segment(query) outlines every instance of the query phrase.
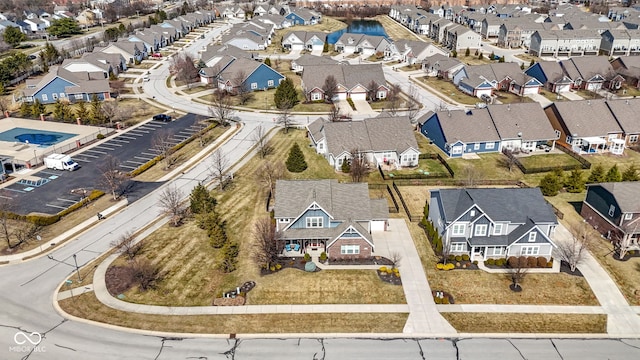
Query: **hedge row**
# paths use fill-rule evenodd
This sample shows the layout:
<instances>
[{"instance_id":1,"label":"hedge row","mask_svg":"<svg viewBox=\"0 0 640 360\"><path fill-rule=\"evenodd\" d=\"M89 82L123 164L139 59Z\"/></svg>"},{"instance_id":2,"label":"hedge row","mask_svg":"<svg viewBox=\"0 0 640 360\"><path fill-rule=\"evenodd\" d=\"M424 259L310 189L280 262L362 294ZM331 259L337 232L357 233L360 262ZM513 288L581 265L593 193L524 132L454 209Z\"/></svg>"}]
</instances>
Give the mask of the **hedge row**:
<instances>
[{"instance_id":1,"label":"hedge row","mask_svg":"<svg viewBox=\"0 0 640 360\"><path fill-rule=\"evenodd\" d=\"M7 218L16 220L27 221L36 225L42 226L46 226L51 225L59 221L63 217L80 208L86 204L87 202L92 201L104 195L105 193L99 190L92 190L92 191L87 198L74 204L73 205L58 213L53 215L23 215L12 213L5 213Z\"/></svg>"}]
</instances>

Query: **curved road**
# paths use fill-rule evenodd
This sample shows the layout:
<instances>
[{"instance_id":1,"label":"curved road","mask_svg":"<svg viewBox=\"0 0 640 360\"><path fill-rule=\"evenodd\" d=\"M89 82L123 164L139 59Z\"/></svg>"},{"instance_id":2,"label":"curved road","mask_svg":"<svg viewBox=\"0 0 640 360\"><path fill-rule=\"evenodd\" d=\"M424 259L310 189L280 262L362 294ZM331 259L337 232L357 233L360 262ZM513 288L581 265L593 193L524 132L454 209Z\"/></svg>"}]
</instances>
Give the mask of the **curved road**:
<instances>
[{"instance_id":1,"label":"curved road","mask_svg":"<svg viewBox=\"0 0 640 360\"><path fill-rule=\"evenodd\" d=\"M160 192L167 186L177 186L186 196L192 187L208 176L207 161L203 161L191 170L98 224L98 225L50 253L51 258L44 256L18 264L0 267L1 290L0 295L0 359L256 359L306 358L311 359L421 359L428 358L451 359L539 358L552 359L640 359L640 340L561 340L459 339L388 340L339 338L335 339L280 339L276 336L269 340L254 339L234 340L213 337L148 334L92 324L84 321L68 320L58 314L53 305L53 295L61 282L75 271L74 254L80 267L109 249L110 242L126 232L139 229L155 219L159 214L157 203ZM259 121L271 123L259 114L241 114L247 125L222 147L231 160L238 159L252 146L252 134ZM206 114L206 107L169 96L163 86L158 86L156 98L181 110Z\"/></svg>"}]
</instances>

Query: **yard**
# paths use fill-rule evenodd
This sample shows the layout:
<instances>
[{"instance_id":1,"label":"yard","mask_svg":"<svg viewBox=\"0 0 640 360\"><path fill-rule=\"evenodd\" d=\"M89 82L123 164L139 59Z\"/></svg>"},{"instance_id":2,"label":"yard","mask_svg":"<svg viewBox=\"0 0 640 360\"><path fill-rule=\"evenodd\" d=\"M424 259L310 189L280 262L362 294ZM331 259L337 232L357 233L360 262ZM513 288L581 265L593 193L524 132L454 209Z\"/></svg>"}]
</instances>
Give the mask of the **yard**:
<instances>
[{"instance_id":1,"label":"yard","mask_svg":"<svg viewBox=\"0 0 640 360\"><path fill-rule=\"evenodd\" d=\"M441 313L444 318L459 332L472 333L481 333L485 334L489 332L494 333L571 333L575 334L586 333L606 333L607 323L607 316L603 314L533 314L511 313L491 313L488 317L486 313Z\"/></svg>"},{"instance_id":2,"label":"yard","mask_svg":"<svg viewBox=\"0 0 640 360\"><path fill-rule=\"evenodd\" d=\"M417 35L405 27L401 25L387 15L377 15L374 19L378 21L383 27L386 33L391 39L396 40L403 40L403 39L416 41L421 39L424 40L429 39L425 36Z\"/></svg>"},{"instance_id":3,"label":"yard","mask_svg":"<svg viewBox=\"0 0 640 360\"><path fill-rule=\"evenodd\" d=\"M458 89L451 81L442 79L438 79L434 77L426 77L418 77L417 79L424 84L437 91L439 93L435 95L437 95L445 100L451 100L463 104L469 105L473 105L480 101L480 99L476 97L465 94Z\"/></svg>"},{"instance_id":4,"label":"yard","mask_svg":"<svg viewBox=\"0 0 640 360\"><path fill-rule=\"evenodd\" d=\"M479 154L480 159L465 159L459 158L451 159L447 159L447 163L451 166L455 174L455 179L464 180L471 184L476 180L518 180L522 178L522 172L515 166L510 172L505 165L506 156L501 153L487 153Z\"/></svg>"},{"instance_id":5,"label":"yard","mask_svg":"<svg viewBox=\"0 0 640 360\"><path fill-rule=\"evenodd\" d=\"M500 102L504 104L514 103L527 102L532 102L534 101L530 98L525 96L520 96L516 94L506 91L498 91L494 93L496 95L496 99Z\"/></svg>"},{"instance_id":6,"label":"yard","mask_svg":"<svg viewBox=\"0 0 640 360\"><path fill-rule=\"evenodd\" d=\"M550 167L552 168L556 167L575 166L580 168L581 164L572 157L562 152L556 153L535 153L522 156L518 156L518 159L523 166L527 169L546 168Z\"/></svg>"},{"instance_id":7,"label":"yard","mask_svg":"<svg viewBox=\"0 0 640 360\"><path fill-rule=\"evenodd\" d=\"M464 56L464 51L460 51L462 52L458 53L457 59L461 61L463 63L467 65L483 65L491 63L495 61L490 60L488 55L487 54L483 55L483 59L479 59L479 54L475 55L473 50L469 56Z\"/></svg>"},{"instance_id":8,"label":"yard","mask_svg":"<svg viewBox=\"0 0 640 360\"><path fill-rule=\"evenodd\" d=\"M567 101L568 99L560 94L555 93L548 91L544 91L542 90L538 93L543 96L547 99L552 102L563 101Z\"/></svg>"},{"instance_id":9,"label":"yard","mask_svg":"<svg viewBox=\"0 0 640 360\"><path fill-rule=\"evenodd\" d=\"M436 177L448 177L449 173L442 163L436 159L419 159L417 167L411 168L405 168L393 170L388 170L384 171L387 176L391 178L398 178L399 174L401 178L404 175L410 175Z\"/></svg>"}]
</instances>

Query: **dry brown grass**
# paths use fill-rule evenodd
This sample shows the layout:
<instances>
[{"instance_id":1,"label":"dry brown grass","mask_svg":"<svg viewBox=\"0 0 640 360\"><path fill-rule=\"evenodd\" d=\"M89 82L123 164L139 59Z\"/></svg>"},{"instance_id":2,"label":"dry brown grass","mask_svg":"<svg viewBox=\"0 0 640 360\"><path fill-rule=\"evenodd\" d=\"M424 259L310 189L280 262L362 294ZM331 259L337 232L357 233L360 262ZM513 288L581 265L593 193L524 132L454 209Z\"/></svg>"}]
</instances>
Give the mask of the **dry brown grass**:
<instances>
[{"instance_id":1,"label":"dry brown grass","mask_svg":"<svg viewBox=\"0 0 640 360\"><path fill-rule=\"evenodd\" d=\"M422 186L398 186L398 190L399 189L413 217L414 216L421 216L424 211L424 207L430 195L428 187Z\"/></svg>"},{"instance_id":2,"label":"dry brown grass","mask_svg":"<svg viewBox=\"0 0 640 360\"><path fill-rule=\"evenodd\" d=\"M64 300L59 302L62 309L71 315L91 320L125 327L156 331L194 333L224 334L253 333L354 333L358 332L373 333L401 333L406 321L408 314L404 313L354 313L302 314L267 314L245 315L204 315L184 316L152 315L123 312L109 308L100 303L92 292Z\"/></svg>"},{"instance_id":3,"label":"dry brown grass","mask_svg":"<svg viewBox=\"0 0 640 360\"><path fill-rule=\"evenodd\" d=\"M387 15L377 15L374 19L378 21L383 27L385 31L390 38L394 40L399 40L403 39L416 41L414 40L426 39L426 37L424 36L417 35L405 27L401 25Z\"/></svg>"},{"instance_id":4,"label":"dry brown grass","mask_svg":"<svg viewBox=\"0 0 640 360\"><path fill-rule=\"evenodd\" d=\"M573 333L577 334L582 333L606 333L607 321L607 316L603 314L533 314L511 313L440 313L457 331L467 333Z\"/></svg>"},{"instance_id":5,"label":"dry brown grass","mask_svg":"<svg viewBox=\"0 0 640 360\"><path fill-rule=\"evenodd\" d=\"M375 270L325 270L315 273L310 273L294 269L285 269L276 274L263 276L256 281L256 286L248 295L248 304L360 304L364 303L379 304L391 304L406 303L406 301L402 287L385 283L378 278Z\"/></svg>"}]
</instances>

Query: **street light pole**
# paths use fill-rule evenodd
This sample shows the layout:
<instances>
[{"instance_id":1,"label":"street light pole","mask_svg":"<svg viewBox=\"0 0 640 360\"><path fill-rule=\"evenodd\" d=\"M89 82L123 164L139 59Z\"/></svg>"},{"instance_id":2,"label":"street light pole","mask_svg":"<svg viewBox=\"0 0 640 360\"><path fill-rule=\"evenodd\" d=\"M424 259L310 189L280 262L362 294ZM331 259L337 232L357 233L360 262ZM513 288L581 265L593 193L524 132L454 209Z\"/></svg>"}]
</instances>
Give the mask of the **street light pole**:
<instances>
[{"instance_id":1,"label":"street light pole","mask_svg":"<svg viewBox=\"0 0 640 360\"><path fill-rule=\"evenodd\" d=\"M82 280L79 272L79 268L77 262L77 258L76 254L73 254L74 263L75 263L76 270L78 277L78 281L81 282Z\"/></svg>"}]
</instances>

